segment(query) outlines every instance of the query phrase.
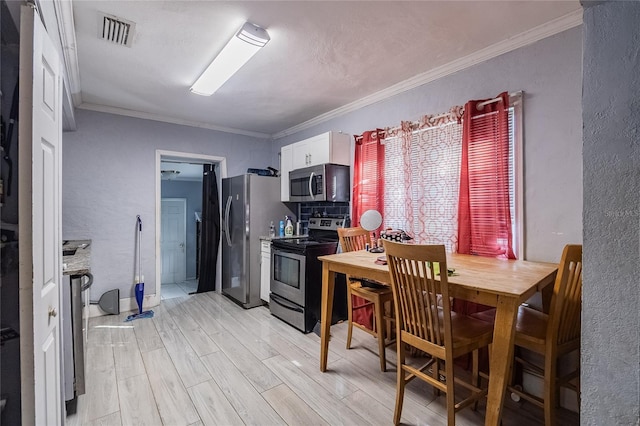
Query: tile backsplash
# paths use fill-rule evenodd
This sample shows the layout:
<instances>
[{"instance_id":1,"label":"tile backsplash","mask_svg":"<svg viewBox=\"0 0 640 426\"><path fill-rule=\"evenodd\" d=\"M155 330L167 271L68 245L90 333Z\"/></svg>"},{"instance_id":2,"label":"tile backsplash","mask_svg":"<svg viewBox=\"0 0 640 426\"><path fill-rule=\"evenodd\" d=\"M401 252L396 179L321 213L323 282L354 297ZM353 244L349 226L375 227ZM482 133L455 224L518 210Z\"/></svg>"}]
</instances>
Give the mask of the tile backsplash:
<instances>
[{"instance_id":1,"label":"tile backsplash","mask_svg":"<svg viewBox=\"0 0 640 426\"><path fill-rule=\"evenodd\" d=\"M350 215L350 206L348 202L314 202L312 203L299 203L298 208L298 219L300 222L305 234L308 232L308 222L309 218L316 214L331 216L338 215Z\"/></svg>"}]
</instances>

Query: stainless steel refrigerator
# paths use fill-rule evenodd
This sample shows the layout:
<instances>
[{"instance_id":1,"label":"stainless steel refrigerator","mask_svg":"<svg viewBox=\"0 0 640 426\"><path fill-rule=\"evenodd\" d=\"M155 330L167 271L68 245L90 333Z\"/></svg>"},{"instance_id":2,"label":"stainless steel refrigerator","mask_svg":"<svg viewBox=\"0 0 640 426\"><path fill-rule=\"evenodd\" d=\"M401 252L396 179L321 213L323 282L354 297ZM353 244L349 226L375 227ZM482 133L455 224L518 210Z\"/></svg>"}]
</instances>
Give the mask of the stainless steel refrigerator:
<instances>
[{"instance_id":1,"label":"stainless steel refrigerator","mask_svg":"<svg viewBox=\"0 0 640 426\"><path fill-rule=\"evenodd\" d=\"M248 174L222 180L222 284L222 292L236 301L245 308L250 308L264 304L260 298L260 273L261 245L260 236L267 236L272 220L277 230L279 221L284 219L285 215L293 215L292 211L280 200L280 178Z\"/></svg>"}]
</instances>

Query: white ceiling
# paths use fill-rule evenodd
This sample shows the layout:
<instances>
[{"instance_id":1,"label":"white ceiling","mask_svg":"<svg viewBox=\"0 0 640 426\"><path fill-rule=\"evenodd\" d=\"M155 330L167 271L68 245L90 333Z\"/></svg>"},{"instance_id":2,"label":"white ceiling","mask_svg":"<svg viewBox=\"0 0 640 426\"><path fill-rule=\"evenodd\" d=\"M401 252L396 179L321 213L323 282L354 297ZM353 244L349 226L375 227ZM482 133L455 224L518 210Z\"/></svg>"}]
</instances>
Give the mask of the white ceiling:
<instances>
[{"instance_id":1,"label":"white ceiling","mask_svg":"<svg viewBox=\"0 0 640 426\"><path fill-rule=\"evenodd\" d=\"M76 56L79 80L69 85L80 89L74 96L78 107L216 129L257 136L280 136L427 82L440 76L579 24L581 20L581 7L578 1L314 1L115 1L73 0L73 21L76 43L70 42L65 47L68 62ZM211 97L202 97L188 92L192 83L246 20L266 28L272 40L246 65ZM98 38L99 11L137 23L132 47L117 46Z\"/></svg>"}]
</instances>

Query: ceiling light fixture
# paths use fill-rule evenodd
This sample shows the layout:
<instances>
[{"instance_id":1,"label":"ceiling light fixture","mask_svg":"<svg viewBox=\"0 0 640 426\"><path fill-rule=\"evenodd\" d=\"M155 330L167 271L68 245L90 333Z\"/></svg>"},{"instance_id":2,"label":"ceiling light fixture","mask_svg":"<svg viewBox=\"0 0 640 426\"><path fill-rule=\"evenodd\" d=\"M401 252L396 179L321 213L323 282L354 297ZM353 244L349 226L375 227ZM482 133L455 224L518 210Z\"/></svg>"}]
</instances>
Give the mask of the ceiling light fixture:
<instances>
[{"instance_id":1,"label":"ceiling light fixture","mask_svg":"<svg viewBox=\"0 0 640 426\"><path fill-rule=\"evenodd\" d=\"M178 170L161 170L161 179L164 180L172 180L177 177L180 173L180 171Z\"/></svg>"},{"instance_id":2,"label":"ceiling light fixture","mask_svg":"<svg viewBox=\"0 0 640 426\"><path fill-rule=\"evenodd\" d=\"M199 95L210 96L215 92L253 56L259 50L266 45L270 38L266 30L247 21L242 27L226 45L218 55L197 80L190 89L191 92Z\"/></svg>"}]
</instances>

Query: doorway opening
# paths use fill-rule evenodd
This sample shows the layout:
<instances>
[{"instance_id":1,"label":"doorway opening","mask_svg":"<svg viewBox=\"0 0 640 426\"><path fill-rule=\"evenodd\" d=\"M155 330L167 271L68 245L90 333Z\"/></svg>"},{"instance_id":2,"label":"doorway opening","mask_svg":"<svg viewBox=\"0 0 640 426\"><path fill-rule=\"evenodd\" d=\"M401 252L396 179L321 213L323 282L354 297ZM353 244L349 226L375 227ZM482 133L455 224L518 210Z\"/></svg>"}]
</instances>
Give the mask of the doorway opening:
<instances>
[{"instance_id":1,"label":"doorway opening","mask_svg":"<svg viewBox=\"0 0 640 426\"><path fill-rule=\"evenodd\" d=\"M159 279L158 292L157 296L160 300L169 298L186 296L196 291L198 286L199 258L201 251L199 234L200 230L200 217L202 210L203 167L211 164L216 172L218 187L221 187L221 182L226 176L226 158L199 154L157 150L156 158L156 275ZM221 276L217 273L215 289L219 292L221 287ZM221 259L218 255L216 270L221 271Z\"/></svg>"}]
</instances>

